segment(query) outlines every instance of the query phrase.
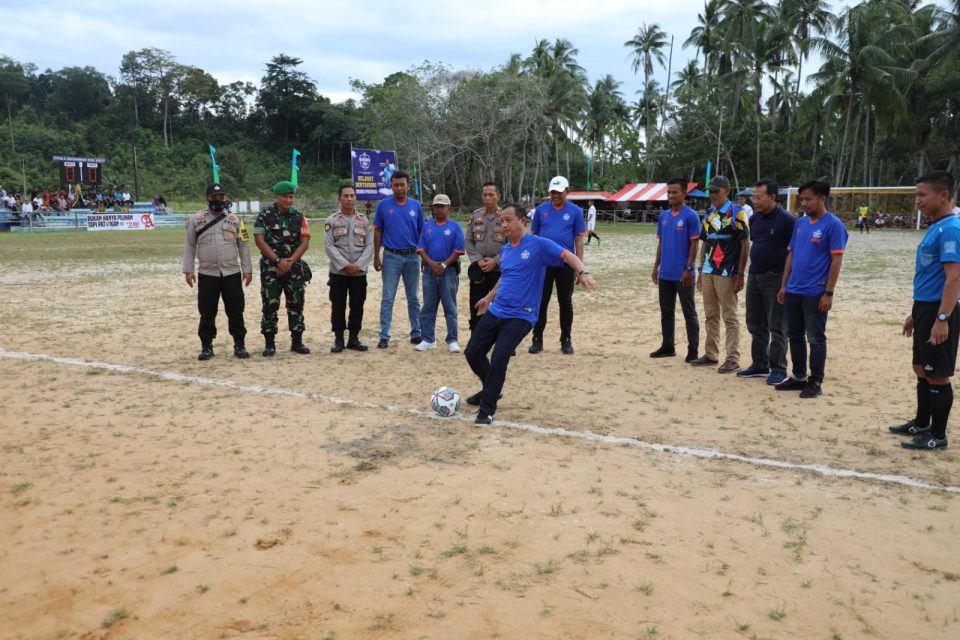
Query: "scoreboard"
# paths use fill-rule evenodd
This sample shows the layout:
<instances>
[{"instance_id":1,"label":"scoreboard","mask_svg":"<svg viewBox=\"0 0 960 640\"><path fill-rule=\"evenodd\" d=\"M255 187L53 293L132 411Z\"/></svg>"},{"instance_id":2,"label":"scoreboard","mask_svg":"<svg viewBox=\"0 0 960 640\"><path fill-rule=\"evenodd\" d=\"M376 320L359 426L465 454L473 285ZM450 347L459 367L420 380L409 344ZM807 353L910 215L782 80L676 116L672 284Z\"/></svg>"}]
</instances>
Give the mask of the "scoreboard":
<instances>
[{"instance_id":1,"label":"scoreboard","mask_svg":"<svg viewBox=\"0 0 960 640\"><path fill-rule=\"evenodd\" d=\"M105 158L100 158L65 156L54 156L53 160L58 162L61 185L100 185L102 181L102 168L105 163Z\"/></svg>"}]
</instances>

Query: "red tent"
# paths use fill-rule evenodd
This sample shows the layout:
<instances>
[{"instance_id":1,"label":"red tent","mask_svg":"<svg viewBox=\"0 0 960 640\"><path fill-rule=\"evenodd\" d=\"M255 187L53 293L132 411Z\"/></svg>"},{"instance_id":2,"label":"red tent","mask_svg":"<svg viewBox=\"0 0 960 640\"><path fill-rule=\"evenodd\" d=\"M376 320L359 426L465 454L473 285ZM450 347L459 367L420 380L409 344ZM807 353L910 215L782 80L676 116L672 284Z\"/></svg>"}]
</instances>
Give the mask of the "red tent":
<instances>
[{"instance_id":1,"label":"red tent","mask_svg":"<svg viewBox=\"0 0 960 640\"><path fill-rule=\"evenodd\" d=\"M635 202L658 201L666 201L667 183L636 183L634 184L629 184L619 191L608 198L607 202ZM697 187L697 183L689 183L687 189L689 191Z\"/></svg>"}]
</instances>

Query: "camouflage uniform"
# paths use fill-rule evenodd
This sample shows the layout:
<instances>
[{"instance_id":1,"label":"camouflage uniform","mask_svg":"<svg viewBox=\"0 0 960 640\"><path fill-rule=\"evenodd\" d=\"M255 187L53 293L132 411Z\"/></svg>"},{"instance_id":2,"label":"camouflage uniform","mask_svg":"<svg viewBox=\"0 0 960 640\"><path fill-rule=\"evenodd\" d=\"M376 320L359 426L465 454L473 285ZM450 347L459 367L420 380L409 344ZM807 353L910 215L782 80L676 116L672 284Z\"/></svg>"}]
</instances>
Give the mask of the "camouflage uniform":
<instances>
[{"instance_id":1,"label":"camouflage uniform","mask_svg":"<svg viewBox=\"0 0 960 640\"><path fill-rule=\"evenodd\" d=\"M294 334L301 334L304 330L303 310L306 286L313 276L306 262L302 260L296 261L285 275L278 274L276 263L261 257L260 270L262 309L261 334L274 336L278 331L278 313L281 293L285 296L289 330ZM281 260L292 256L299 246L302 238L311 236L305 216L293 207L285 214L279 213L278 206L274 204L260 212L254 226L254 235L263 235L266 242Z\"/></svg>"}]
</instances>

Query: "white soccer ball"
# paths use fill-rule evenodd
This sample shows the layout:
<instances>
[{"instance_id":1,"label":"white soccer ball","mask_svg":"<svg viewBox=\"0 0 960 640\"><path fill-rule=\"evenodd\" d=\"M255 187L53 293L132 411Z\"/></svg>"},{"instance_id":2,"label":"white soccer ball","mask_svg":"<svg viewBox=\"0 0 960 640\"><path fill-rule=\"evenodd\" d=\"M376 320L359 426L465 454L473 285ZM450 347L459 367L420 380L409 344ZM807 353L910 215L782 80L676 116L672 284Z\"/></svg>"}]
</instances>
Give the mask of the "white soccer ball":
<instances>
[{"instance_id":1,"label":"white soccer ball","mask_svg":"<svg viewBox=\"0 0 960 640\"><path fill-rule=\"evenodd\" d=\"M434 391L430 400L430 404L435 413L443 417L448 417L453 415L458 411L461 398L460 394L454 389L450 387L443 386Z\"/></svg>"}]
</instances>

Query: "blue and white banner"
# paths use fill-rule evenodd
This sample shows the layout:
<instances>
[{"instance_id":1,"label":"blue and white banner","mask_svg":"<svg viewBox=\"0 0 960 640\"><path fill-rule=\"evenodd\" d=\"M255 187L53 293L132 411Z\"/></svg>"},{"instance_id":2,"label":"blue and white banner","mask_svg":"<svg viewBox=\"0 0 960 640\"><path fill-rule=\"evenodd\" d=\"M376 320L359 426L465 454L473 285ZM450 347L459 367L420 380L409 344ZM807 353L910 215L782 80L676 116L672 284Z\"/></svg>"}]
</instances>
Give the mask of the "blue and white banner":
<instances>
[{"instance_id":1,"label":"blue and white banner","mask_svg":"<svg viewBox=\"0 0 960 640\"><path fill-rule=\"evenodd\" d=\"M391 196L390 181L391 177L397 170L396 152L392 150L374 150L351 148L353 182L358 200L377 200Z\"/></svg>"}]
</instances>

